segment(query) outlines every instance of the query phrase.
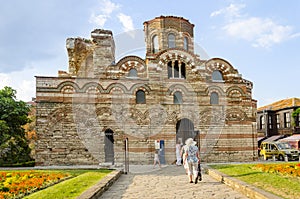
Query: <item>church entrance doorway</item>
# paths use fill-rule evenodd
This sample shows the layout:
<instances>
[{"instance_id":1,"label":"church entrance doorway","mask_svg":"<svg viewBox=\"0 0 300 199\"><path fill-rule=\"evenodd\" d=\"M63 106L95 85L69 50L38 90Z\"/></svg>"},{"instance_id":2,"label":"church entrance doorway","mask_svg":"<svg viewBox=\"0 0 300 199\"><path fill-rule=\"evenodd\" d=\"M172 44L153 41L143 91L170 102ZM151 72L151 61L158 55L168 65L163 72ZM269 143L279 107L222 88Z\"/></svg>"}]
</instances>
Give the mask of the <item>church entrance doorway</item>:
<instances>
[{"instance_id":1,"label":"church entrance doorway","mask_svg":"<svg viewBox=\"0 0 300 199\"><path fill-rule=\"evenodd\" d=\"M111 129L107 129L105 132L104 144L105 144L104 148L105 152L105 162L112 162L110 163L114 164L114 140L113 131Z\"/></svg>"},{"instance_id":2,"label":"church entrance doorway","mask_svg":"<svg viewBox=\"0 0 300 199\"><path fill-rule=\"evenodd\" d=\"M188 119L185 118L180 120L176 123L176 142L181 142L184 146L186 139L191 138L195 139L197 135L197 133L198 132L194 131L194 125L192 121Z\"/></svg>"}]
</instances>

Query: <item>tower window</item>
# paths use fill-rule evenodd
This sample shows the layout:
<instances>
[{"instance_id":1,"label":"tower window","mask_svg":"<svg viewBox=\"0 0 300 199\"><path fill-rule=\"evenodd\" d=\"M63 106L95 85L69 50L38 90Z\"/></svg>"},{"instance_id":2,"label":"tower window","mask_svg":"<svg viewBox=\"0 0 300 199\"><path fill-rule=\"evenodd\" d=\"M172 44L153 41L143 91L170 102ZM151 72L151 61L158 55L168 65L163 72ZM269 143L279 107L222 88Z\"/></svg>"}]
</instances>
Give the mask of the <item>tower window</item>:
<instances>
[{"instance_id":1,"label":"tower window","mask_svg":"<svg viewBox=\"0 0 300 199\"><path fill-rule=\"evenodd\" d=\"M145 104L146 102L145 96L145 92L142 90L138 90L136 93L136 104Z\"/></svg>"},{"instance_id":2,"label":"tower window","mask_svg":"<svg viewBox=\"0 0 300 199\"><path fill-rule=\"evenodd\" d=\"M183 46L185 50L188 50L188 43L189 45L188 41L188 37L184 37L184 46Z\"/></svg>"},{"instance_id":3,"label":"tower window","mask_svg":"<svg viewBox=\"0 0 300 199\"><path fill-rule=\"evenodd\" d=\"M138 77L137 74L137 70L133 68L129 70L128 77L134 77L132 78L137 77Z\"/></svg>"},{"instance_id":4,"label":"tower window","mask_svg":"<svg viewBox=\"0 0 300 199\"><path fill-rule=\"evenodd\" d=\"M175 40L175 35L172 33L171 32L168 36L168 47L171 48L175 48L176 47Z\"/></svg>"},{"instance_id":5,"label":"tower window","mask_svg":"<svg viewBox=\"0 0 300 199\"><path fill-rule=\"evenodd\" d=\"M178 61L175 61L175 63L173 67L174 71L173 69L174 73L174 77L173 75L174 78L179 78L179 74L180 70L179 68Z\"/></svg>"},{"instance_id":6,"label":"tower window","mask_svg":"<svg viewBox=\"0 0 300 199\"><path fill-rule=\"evenodd\" d=\"M219 104L219 97L218 93L214 92L212 92L210 96L210 103L211 105L215 105Z\"/></svg>"},{"instance_id":7,"label":"tower window","mask_svg":"<svg viewBox=\"0 0 300 199\"><path fill-rule=\"evenodd\" d=\"M180 62L176 60L177 61L172 61L168 62L168 78L178 78L185 79L186 77L186 71L185 64L186 63Z\"/></svg>"},{"instance_id":8,"label":"tower window","mask_svg":"<svg viewBox=\"0 0 300 199\"><path fill-rule=\"evenodd\" d=\"M215 70L214 72L213 70L212 76L212 80L215 81L223 81L223 77L221 72L219 70Z\"/></svg>"},{"instance_id":9,"label":"tower window","mask_svg":"<svg viewBox=\"0 0 300 199\"><path fill-rule=\"evenodd\" d=\"M176 104L182 104L182 96L181 92L177 91L176 91L173 96L173 103Z\"/></svg>"},{"instance_id":10,"label":"tower window","mask_svg":"<svg viewBox=\"0 0 300 199\"><path fill-rule=\"evenodd\" d=\"M152 51L153 53L157 53L159 50L158 36L156 35L154 35L152 39Z\"/></svg>"}]
</instances>

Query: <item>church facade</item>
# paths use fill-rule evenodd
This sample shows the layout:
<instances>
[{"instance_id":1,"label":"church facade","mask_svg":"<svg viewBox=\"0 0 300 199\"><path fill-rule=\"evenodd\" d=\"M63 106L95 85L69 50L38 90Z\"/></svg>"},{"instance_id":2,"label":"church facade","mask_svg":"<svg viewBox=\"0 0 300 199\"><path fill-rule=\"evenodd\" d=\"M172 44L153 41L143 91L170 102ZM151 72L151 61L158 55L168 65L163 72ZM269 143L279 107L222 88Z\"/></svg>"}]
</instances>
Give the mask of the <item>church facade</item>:
<instances>
[{"instance_id":1,"label":"church facade","mask_svg":"<svg viewBox=\"0 0 300 199\"><path fill-rule=\"evenodd\" d=\"M115 62L115 43L111 30L96 29L91 32L91 39L75 38L67 38L66 44L69 60L69 67L67 72L59 71L57 77L36 76L36 94L37 112L36 129L38 139L36 143L36 165L95 165L105 163L115 164L124 162L125 146L125 139L128 147L127 155L131 164L152 164L155 149L159 151L164 164L172 164L176 158L175 153L175 146L177 142L184 143L187 138L191 137L195 139L200 149L202 161L209 162L254 161L257 157L256 102L252 97L252 82L243 79L236 69L226 60L219 58L203 59L194 52L194 25L182 17L170 16L160 16L148 21L144 22L144 30L146 50L145 58L134 56L126 56Z\"/></svg>"}]
</instances>

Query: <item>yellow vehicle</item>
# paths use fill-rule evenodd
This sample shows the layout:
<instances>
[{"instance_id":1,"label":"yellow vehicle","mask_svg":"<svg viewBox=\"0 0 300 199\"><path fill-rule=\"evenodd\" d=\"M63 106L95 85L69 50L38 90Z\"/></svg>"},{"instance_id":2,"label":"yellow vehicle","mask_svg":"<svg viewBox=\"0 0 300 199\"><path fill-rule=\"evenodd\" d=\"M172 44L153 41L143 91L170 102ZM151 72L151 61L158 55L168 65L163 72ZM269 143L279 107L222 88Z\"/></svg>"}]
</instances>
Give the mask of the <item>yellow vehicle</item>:
<instances>
[{"instance_id":1,"label":"yellow vehicle","mask_svg":"<svg viewBox=\"0 0 300 199\"><path fill-rule=\"evenodd\" d=\"M262 142L260 148L260 156L263 156L263 159L266 160L270 158L276 158L276 159L281 161L288 160L298 160L299 158L299 151L290 147L292 146L287 142Z\"/></svg>"}]
</instances>

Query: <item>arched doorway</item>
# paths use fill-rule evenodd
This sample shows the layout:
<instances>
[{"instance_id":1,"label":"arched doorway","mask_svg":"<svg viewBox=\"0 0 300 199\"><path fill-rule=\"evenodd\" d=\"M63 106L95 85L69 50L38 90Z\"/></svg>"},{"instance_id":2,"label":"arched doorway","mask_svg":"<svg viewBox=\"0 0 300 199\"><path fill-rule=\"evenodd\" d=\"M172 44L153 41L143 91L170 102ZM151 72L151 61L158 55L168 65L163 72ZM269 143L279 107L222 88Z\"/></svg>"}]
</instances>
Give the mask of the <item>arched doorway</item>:
<instances>
[{"instance_id":1,"label":"arched doorway","mask_svg":"<svg viewBox=\"0 0 300 199\"><path fill-rule=\"evenodd\" d=\"M111 129L107 129L105 132L104 144L105 144L104 148L105 154L105 162L112 162L110 163L114 164L114 140L113 131Z\"/></svg>"},{"instance_id":2,"label":"arched doorway","mask_svg":"<svg viewBox=\"0 0 300 199\"><path fill-rule=\"evenodd\" d=\"M191 138L195 139L198 132L194 131L194 125L192 121L188 119L184 118L180 120L176 123L176 142L182 142L182 144L185 144L185 140L189 138Z\"/></svg>"}]
</instances>

